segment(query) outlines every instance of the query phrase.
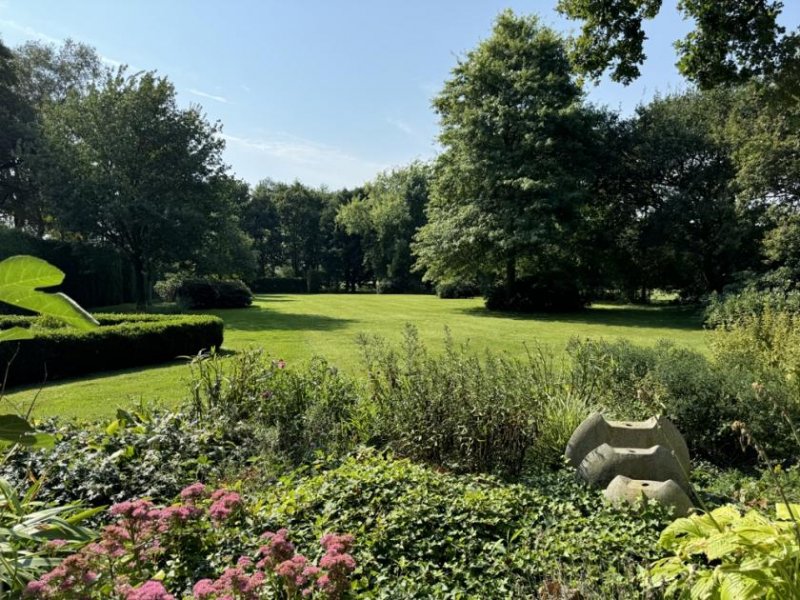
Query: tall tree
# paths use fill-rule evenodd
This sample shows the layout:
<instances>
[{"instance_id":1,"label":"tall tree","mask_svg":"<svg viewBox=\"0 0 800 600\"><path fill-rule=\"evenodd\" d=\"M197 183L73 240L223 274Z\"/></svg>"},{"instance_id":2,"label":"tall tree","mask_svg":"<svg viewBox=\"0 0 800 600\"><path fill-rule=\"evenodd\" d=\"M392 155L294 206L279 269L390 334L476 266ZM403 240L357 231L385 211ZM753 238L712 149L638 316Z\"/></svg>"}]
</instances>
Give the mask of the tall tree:
<instances>
[{"instance_id":1,"label":"tall tree","mask_svg":"<svg viewBox=\"0 0 800 600\"><path fill-rule=\"evenodd\" d=\"M114 245L130 258L136 272L139 305L148 303L151 278L161 266L192 255L193 248L208 235L209 217L215 210L215 195L212 183L223 171L221 153L224 142L217 134L218 126L208 122L196 107L181 109L177 106L174 85L150 72L128 77L121 71L106 80L103 85L81 96L71 91L61 103L52 103L44 113L43 128L50 150L47 162L39 165L50 170L51 180L62 190L56 207L58 217L65 227L89 239L101 239Z\"/></svg>"},{"instance_id":2,"label":"tall tree","mask_svg":"<svg viewBox=\"0 0 800 600\"><path fill-rule=\"evenodd\" d=\"M361 237L365 260L377 279L390 289L401 291L419 289L421 283L419 276L412 272L413 261L411 246L414 234L425 222L425 209L429 198L430 167L425 164L416 162L404 168L382 173L365 187L365 194L342 206L337 214L337 222L342 225L347 233Z\"/></svg>"},{"instance_id":3,"label":"tall tree","mask_svg":"<svg viewBox=\"0 0 800 600\"><path fill-rule=\"evenodd\" d=\"M593 130L594 117L581 106L582 93L573 78L564 42L554 31L541 25L535 17L517 17L508 10L498 17L491 36L459 62L434 104L441 120L440 142L444 148L436 163L433 189L427 223L418 234L414 250L426 280L435 281L485 274L502 277L510 291L522 266L527 276L562 269L572 259L562 251L562 243L580 221L580 204L586 200L585 178L590 177L591 162L587 160L586 136Z\"/></svg>"}]
</instances>

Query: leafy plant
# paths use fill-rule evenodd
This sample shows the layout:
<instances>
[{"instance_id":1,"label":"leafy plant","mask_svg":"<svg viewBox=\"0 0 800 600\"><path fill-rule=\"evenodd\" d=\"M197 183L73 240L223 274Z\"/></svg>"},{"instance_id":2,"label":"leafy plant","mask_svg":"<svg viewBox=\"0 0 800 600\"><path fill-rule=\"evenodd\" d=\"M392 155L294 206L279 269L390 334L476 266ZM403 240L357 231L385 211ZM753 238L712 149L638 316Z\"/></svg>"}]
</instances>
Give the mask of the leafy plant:
<instances>
[{"instance_id":1,"label":"leafy plant","mask_svg":"<svg viewBox=\"0 0 800 600\"><path fill-rule=\"evenodd\" d=\"M738 508L729 505L718 508L707 514L678 519L666 528L659 539L659 545L673 554L655 562L649 570L649 576L654 586L663 588L667 596L697 599L725 599L748 600L752 599L785 600L800 598L800 532L797 521L800 505L777 504L774 519L757 510L750 510L742 514Z\"/></svg>"},{"instance_id":2,"label":"leafy plant","mask_svg":"<svg viewBox=\"0 0 800 600\"><path fill-rule=\"evenodd\" d=\"M59 564L64 557L95 537L95 532L81 525L100 510L85 510L78 504L66 504L58 506L50 506L35 499L43 483L38 479L21 496L5 479L0 479L0 588L20 595L28 581Z\"/></svg>"}]
</instances>

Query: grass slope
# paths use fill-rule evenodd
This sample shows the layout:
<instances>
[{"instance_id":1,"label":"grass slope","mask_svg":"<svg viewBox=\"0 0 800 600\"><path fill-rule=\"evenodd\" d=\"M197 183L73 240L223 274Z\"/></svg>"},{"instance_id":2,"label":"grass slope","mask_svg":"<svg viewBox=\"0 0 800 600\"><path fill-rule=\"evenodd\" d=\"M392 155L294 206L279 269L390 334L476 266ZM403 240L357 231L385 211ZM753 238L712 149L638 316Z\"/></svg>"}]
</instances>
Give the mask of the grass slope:
<instances>
[{"instance_id":1,"label":"grass slope","mask_svg":"<svg viewBox=\"0 0 800 600\"><path fill-rule=\"evenodd\" d=\"M484 310L481 299L441 300L433 296L324 294L320 295L259 295L252 308L215 311L207 311L225 320L225 349L237 350L252 346L264 347L273 356L294 363L307 360L316 355L325 357L346 371L358 371L359 357L355 338L358 333L378 334L391 340L399 340L404 324L411 323L417 327L423 339L437 345L447 326L456 342L468 342L475 350L489 349L523 355L525 343L561 350L571 338L626 338L637 344L652 344L661 338L705 352L705 341L697 315L673 307L597 305L580 314L538 315L505 314ZM143 401L172 405L187 395L189 370L183 360L165 366L108 373L46 385L37 396L35 415L91 418L114 414L117 407L131 406ZM7 395L9 399L20 405L30 402L36 394L36 388L26 388Z\"/></svg>"}]
</instances>

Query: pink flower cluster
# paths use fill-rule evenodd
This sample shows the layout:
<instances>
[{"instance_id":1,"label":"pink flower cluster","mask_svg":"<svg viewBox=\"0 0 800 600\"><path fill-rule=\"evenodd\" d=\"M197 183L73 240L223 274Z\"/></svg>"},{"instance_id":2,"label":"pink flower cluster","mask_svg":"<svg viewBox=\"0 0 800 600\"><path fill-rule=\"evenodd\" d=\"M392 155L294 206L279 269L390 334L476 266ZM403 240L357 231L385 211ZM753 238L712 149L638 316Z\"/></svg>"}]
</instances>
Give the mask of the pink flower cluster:
<instances>
[{"instance_id":1,"label":"pink flower cluster","mask_svg":"<svg viewBox=\"0 0 800 600\"><path fill-rule=\"evenodd\" d=\"M220 533L221 529L244 505L239 493L226 489L219 489L210 494L200 482L183 489L180 504L158 509L149 501L142 499L119 503L108 509L115 521L103 529L99 540L86 546L80 551L67 557L55 568L37 580L28 583L24 597L52 600L71 598L90 599L108 597L107 590L113 590L115 598L126 600L176 600L154 574L162 569L164 560L180 553L187 534L192 535L199 529L184 529L185 525L195 522L202 531ZM272 590L282 589L287 597L308 597L313 595L336 600L342 597L350 587L349 577L357 566L349 552L355 539L350 535L326 534L320 541L325 553L316 565L297 552L285 529L262 534L263 542L254 559L242 556L234 566L226 568L217 579L202 579L193 585L193 597L198 600L257 600ZM54 551L64 545L63 540L52 540L47 547ZM203 517L207 518L215 527L203 526Z\"/></svg>"},{"instance_id":2,"label":"pink flower cluster","mask_svg":"<svg viewBox=\"0 0 800 600\"><path fill-rule=\"evenodd\" d=\"M195 600L231 600L235 598L245 600L258 600L263 587L269 580L270 575L277 576L278 582L290 598L299 594L306 598L317 592L325 598L338 599L350 588L349 576L356 567L356 562L348 552L353 542L353 536L330 534L323 536L321 543L326 552L320 561L320 566L313 565L303 554L297 554L285 528L275 532L266 532L262 537L267 541L258 551L259 560L254 563L249 557L240 557L236 566L228 568L217 580L205 579L198 581L193 588Z\"/></svg>"},{"instance_id":3,"label":"pink flower cluster","mask_svg":"<svg viewBox=\"0 0 800 600\"><path fill-rule=\"evenodd\" d=\"M217 489L211 496L212 503L209 509L209 514L213 522L220 523L228 519L236 510L242 506L242 500L240 495L236 492L223 489Z\"/></svg>"}]
</instances>

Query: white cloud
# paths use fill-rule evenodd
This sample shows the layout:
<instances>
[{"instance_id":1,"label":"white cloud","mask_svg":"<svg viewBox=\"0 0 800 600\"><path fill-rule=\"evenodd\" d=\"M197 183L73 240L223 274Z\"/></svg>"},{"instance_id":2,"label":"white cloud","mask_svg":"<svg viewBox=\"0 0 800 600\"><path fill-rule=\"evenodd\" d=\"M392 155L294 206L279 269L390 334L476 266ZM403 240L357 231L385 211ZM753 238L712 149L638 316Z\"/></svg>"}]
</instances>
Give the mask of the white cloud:
<instances>
[{"instance_id":1,"label":"white cloud","mask_svg":"<svg viewBox=\"0 0 800 600\"><path fill-rule=\"evenodd\" d=\"M199 97L211 99L218 102L223 103L229 103L229 101L226 97L215 95L195 89L191 88L187 90L189 93Z\"/></svg>"},{"instance_id":2,"label":"white cloud","mask_svg":"<svg viewBox=\"0 0 800 600\"><path fill-rule=\"evenodd\" d=\"M380 171L386 169L388 165L374 161L360 158L338 148L286 134L277 134L261 138L246 138L226 134L222 134L228 145L228 153L235 156L233 164L237 165L240 175L253 183L266 177L283 181L299 180L310 185L327 185L333 187L350 187L362 184L372 178Z\"/></svg>"},{"instance_id":3,"label":"white cloud","mask_svg":"<svg viewBox=\"0 0 800 600\"><path fill-rule=\"evenodd\" d=\"M62 42L61 38L56 38L30 27L19 23L13 20L0 19L0 26L11 29L28 37L37 38L48 42L57 44Z\"/></svg>"},{"instance_id":4,"label":"white cloud","mask_svg":"<svg viewBox=\"0 0 800 600\"><path fill-rule=\"evenodd\" d=\"M249 86L245 84L241 84L241 89L246 92L251 92L252 90Z\"/></svg>"},{"instance_id":5,"label":"white cloud","mask_svg":"<svg viewBox=\"0 0 800 600\"><path fill-rule=\"evenodd\" d=\"M417 135L415 131L409 124L402 120L393 118L387 118L387 122L406 134L413 136Z\"/></svg>"}]
</instances>

